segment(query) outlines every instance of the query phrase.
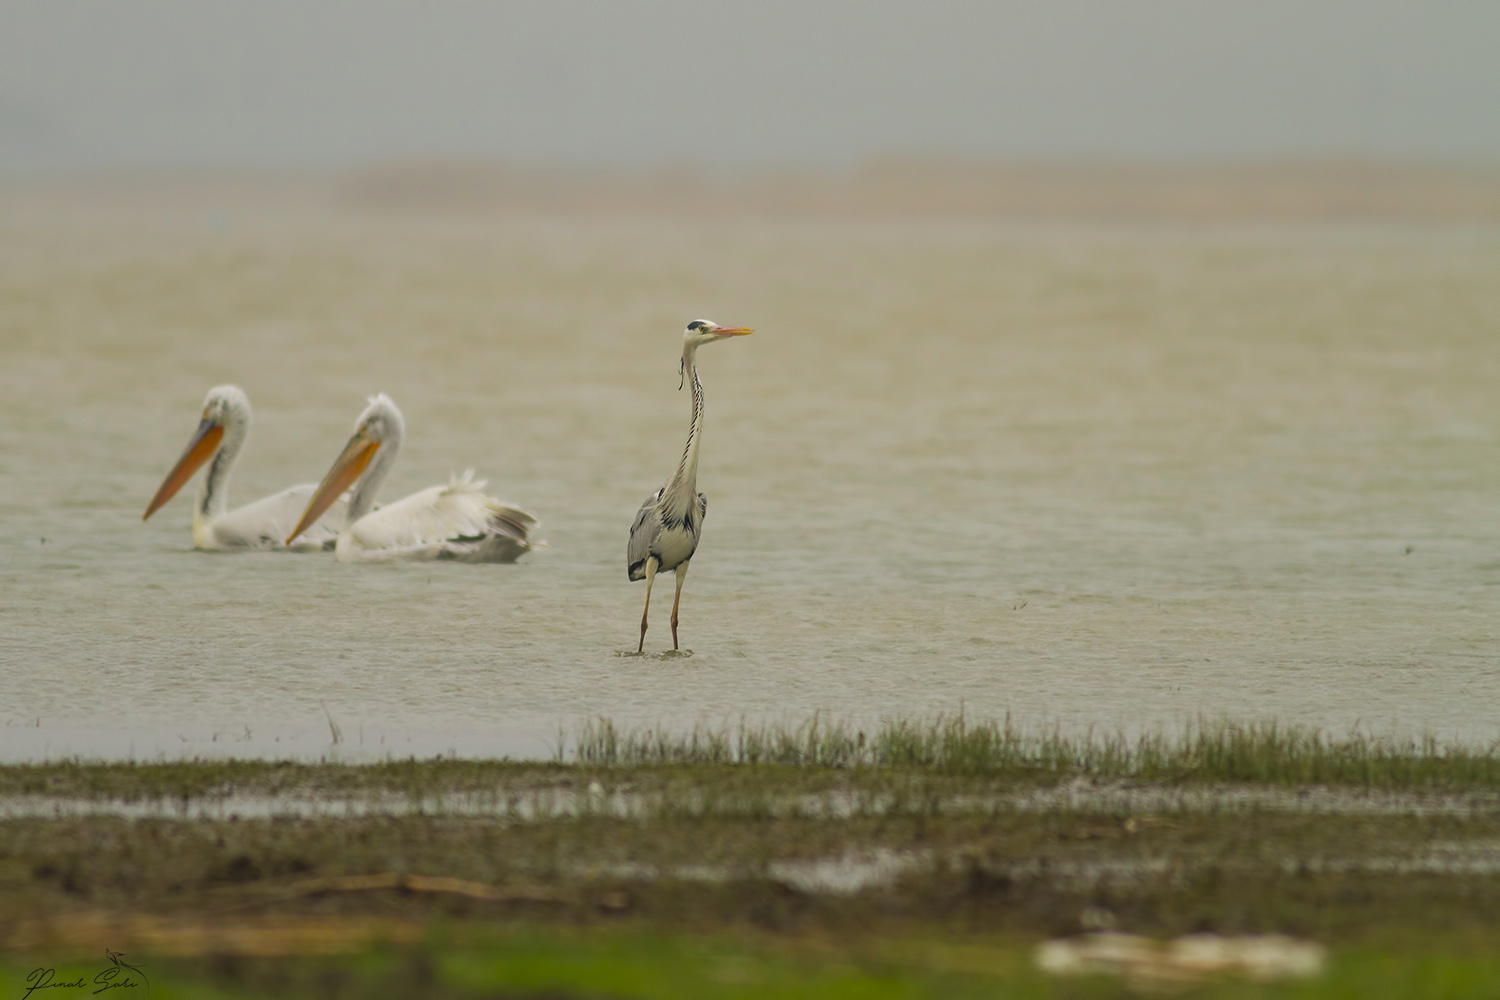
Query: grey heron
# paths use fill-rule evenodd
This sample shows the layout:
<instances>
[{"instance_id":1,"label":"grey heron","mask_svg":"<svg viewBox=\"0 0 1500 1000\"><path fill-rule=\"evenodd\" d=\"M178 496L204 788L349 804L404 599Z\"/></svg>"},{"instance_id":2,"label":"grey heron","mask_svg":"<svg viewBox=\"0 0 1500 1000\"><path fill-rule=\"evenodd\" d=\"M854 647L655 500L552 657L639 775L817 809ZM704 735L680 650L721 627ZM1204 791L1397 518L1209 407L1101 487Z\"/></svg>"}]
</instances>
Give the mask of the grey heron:
<instances>
[{"instance_id":1,"label":"grey heron","mask_svg":"<svg viewBox=\"0 0 1500 1000\"><path fill-rule=\"evenodd\" d=\"M683 455L672 478L642 504L631 527L627 548L627 572L630 581L645 580L647 585L638 652L643 652L648 620L651 590L656 572L676 570L676 591L671 618L674 651L679 648L677 627L681 593L688 566L698 546L708 499L695 489L703 421L703 389L697 373L695 355L699 346L754 332L746 327L724 327L704 319L689 323L684 333L681 366L682 379L691 383L692 407L690 428Z\"/></svg>"}]
</instances>

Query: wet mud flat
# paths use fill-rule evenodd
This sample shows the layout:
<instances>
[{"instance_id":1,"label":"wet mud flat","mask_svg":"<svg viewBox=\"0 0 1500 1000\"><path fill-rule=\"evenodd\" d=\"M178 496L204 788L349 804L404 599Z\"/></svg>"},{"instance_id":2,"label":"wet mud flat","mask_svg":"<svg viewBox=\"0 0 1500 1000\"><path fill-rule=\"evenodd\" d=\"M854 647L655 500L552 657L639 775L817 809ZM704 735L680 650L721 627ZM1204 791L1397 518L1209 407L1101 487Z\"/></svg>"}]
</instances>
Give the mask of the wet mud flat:
<instances>
[{"instance_id":1,"label":"wet mud flat","mask_svg":"<svg viewBox=\"0 0 1500 1000\"><path fill-rule=\"evenodd\" d=\"M368 766L217 762L140 765L48 764L0 769L0 963L13 978L40 955L75 962L108 948L158 960L158 971L238 995L294 995L331 974L347 995L542 995L512 987L545 984L548 995L783 995L772 981L809 982L835 970L910 985L912 995L979 995L1001 983L1023 995L1081 995L1036 971L1032 951L1045 940L1111 929L1164 940L1187 934L1282 934L1319 943L1333 955L1330 984L1384 969L1359 995L1398 995L1442 964L1463 996L1500 975L1500 784L1484 778L1481 755L1464 758L1450 749L1420 765L1420 781L1366 767L1364 781L1226 780L1211 767L1160 776L1065 769L919 765L668 760L524 763L435 760ZM621 968L653 968L667 957L684 968L715 954L698 985L611 989ZM507 956L476 994L455 985L451 966L477 956ZM548 953L569 969L580 955L612 969L592 986L567 971L516 973ZM711 987L724 968L741 968L759 990ZM1213 991L1294 989L1232 981L1191 986ZM366 981L350 962L387 968ZM1107 980L1093 996L1134 988Z\"/></svg>"}]
</instances>

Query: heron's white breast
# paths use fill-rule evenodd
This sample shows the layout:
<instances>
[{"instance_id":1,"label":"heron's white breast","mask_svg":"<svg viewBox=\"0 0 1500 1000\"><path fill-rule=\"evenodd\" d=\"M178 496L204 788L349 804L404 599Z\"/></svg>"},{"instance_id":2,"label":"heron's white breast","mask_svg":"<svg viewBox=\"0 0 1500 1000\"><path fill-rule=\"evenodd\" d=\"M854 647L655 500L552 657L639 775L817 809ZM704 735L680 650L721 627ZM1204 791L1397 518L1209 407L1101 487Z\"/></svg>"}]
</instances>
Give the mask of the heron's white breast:
<instances>
[{"instance_id":1,"label":"heron's white breast","mask_svg":"<svg viewBox=\"0 0 1500 1000\"><path fill-rule=\"evenodd\" d=\"M669 570L675 568L678 564L692 556L698 542L698 536L682 528L663 528L652 546L652 553L658 556L661 570Z\"/></svg>"}]
</instances>

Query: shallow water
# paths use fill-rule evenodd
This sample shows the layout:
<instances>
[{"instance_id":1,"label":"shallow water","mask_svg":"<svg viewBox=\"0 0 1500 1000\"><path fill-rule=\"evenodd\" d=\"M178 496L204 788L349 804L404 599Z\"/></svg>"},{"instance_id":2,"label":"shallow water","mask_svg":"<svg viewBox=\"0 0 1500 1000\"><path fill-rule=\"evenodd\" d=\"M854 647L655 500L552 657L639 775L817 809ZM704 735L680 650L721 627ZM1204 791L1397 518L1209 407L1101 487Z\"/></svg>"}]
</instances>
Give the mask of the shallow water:
<instances>
[{"instance_id":1,"label":"shallow water","mask_svg":"<svg viewBox=\"0 0 1500 1000\"><path fill-rule=\"evenodd\" d=\"M36 210L0 217L0 759L198 754L322 757L336 722L344 758L437 753L550 755L563 728L593 715L680 727L739 719L1010 713L1022 725L1136 730L1210 715L1491 740L1500 689L1500 232L1459 228L1106 228L943 223L464 220L265 212L93 216ZM227 380L246 388L256 409L255 431L230 487L232 504L323 475L370 392L388 391L407 416L408 441L385 495L394 499L473 465L497 495L535 511L550 545L513 566L343 565L323 556L191 552L189 490L143 525L139 514L192 432L205 390ZM677 370L681 326L700 315L759 331L700 353L708 418L699 483L711 512L683 597L681 637L691 656L667 657L670 580L658 588L647 658L633 658L643 586L625 581L624 541L634 510L674 467L688 422Z\"/></svg>"}]
</instances>

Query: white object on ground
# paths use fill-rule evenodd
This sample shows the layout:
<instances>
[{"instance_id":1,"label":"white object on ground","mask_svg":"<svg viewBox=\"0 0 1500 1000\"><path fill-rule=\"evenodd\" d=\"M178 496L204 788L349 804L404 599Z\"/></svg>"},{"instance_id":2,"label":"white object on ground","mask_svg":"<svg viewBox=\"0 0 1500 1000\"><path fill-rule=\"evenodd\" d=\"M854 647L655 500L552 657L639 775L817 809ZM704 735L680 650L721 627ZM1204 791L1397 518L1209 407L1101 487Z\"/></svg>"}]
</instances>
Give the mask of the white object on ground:
<instances>
[{"instance_id":1,"label":"white object on ground","mask_svg":"<svg viewBox=\"0 0 1500 1000\"><path fill-rule=\"evenodd\" d=\"M1116 974L1132 979L1158 981L1188 981L1233 973L1260 982L1286 978L1304 978L1318 975L1324 967L1327 952L1321 945L1280 935L1249 936L1191 935L1163 943L1141 936L1117 933L1098 933L1070 939L1056 939L1039 944L1034 957L1040 970L1057 975Z\"/></svg>"}]
</instances>

